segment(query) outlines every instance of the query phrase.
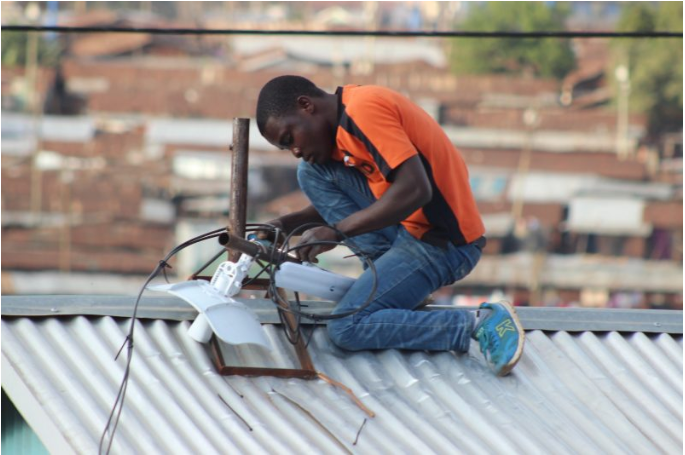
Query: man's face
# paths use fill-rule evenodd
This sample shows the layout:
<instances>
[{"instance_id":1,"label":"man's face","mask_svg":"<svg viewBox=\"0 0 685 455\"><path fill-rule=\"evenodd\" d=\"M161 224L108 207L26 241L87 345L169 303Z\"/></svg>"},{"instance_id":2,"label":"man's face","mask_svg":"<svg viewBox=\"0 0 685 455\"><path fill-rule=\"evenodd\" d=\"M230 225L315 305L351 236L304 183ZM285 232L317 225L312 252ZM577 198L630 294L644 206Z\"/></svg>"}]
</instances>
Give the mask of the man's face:
<instances>
[{"instance_id":1,"label":"man's face","mask_svg":"<svg viewBox=\"0 0 685 455\"><path fill-rule=\"evenodd\" d=\"M264 128L264 137L273 145L284 150L290 150L293 155L311 164L322 164L329 161L335 147L335 141L332 131L320 114L309 105L304 107L299 106L295 112L282 117L270 117Z\"/></svg>"}]
</instances>

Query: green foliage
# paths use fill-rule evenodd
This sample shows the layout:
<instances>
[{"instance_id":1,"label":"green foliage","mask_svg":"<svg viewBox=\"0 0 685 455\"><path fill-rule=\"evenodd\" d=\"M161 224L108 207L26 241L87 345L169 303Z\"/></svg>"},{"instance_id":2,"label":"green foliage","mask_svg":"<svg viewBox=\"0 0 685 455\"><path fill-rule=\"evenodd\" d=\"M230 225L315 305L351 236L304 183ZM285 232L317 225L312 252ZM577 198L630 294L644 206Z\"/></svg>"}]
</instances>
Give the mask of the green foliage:
<instances>
[{"instance_id":1,"label":"green foliage","mask_svg":"<svg viewBox=\"0 0 685 455\"><path fill-rule=\"evenodd\" d=\"M527 72L537 76L562 78L575 67L575 59L568 39L480 38L455 38L452 44L452 50L450 58L453 70L458 74L503 73ZM463 31L500 32L516 32L561 31L565 29L564 22L569 12L567 6L562 2L550 6L543 2L520 2L486 2L472 6L473 9L462 25Z\"/></svg>"},{"instance_id":2,"label":"green foliage","mask_svg":"<svg viewBox=\"0 0 685 455\"><path fill-rule=\"evenodd\" d=\"M29 37L29 32L1 31L1 38L2 43L1 50L1 60L3 66L12 67L22 66L26 65L27 61ZM43 34L37 34L38 65L43 66L54 66L59 60L62 47L56 40L46 41Z\"/></svg>"},{"instance_id":3,"label":"green foliage","mask_svg":"<svg viewBox=\"0 0 685 455\"><path fill-rule=\"evenodd\" d=\"M630 102L631 110L647 114L649 134L653 137L665 132L682 130L683 116L683 39L632 39L630 40L617 40L613 43L614 65L624 64L629 68L631 89ZM652 3L635 2L625 4L618 26L619 31L683 31L683 2L660 2L656 5Z\"/></svg>"}]
</instances>

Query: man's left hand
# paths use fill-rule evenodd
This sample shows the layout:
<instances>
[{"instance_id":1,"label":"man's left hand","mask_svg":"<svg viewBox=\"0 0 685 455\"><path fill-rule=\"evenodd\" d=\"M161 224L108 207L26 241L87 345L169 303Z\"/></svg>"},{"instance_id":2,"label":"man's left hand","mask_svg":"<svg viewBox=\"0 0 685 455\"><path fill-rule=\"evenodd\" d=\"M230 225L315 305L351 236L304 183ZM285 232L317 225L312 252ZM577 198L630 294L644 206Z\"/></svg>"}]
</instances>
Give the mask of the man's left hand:
<instances>
[{"instance_id":1,"label":"man's left hand","mask_svg":"<svg viewBox=\"0 0 685 455\"><path fill-rule=\"evenodd\" d=\"M295 252L300 260L315 263L319 262L315 257L322 253L333 249L337 245L333 244L328 244L308 245L306 244L322 241L338 242L338 237L336 231L327 227L318 227L307 230L302 236Z\"/></svg>"}]
</instances>

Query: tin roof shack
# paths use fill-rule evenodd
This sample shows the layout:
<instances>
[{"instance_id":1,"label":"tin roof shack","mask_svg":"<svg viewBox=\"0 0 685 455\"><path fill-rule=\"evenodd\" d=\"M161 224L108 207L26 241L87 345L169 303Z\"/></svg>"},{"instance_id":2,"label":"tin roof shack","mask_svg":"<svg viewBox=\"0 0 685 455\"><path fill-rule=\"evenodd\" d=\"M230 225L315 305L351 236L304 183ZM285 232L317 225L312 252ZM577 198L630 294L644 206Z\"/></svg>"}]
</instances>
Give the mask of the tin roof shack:
<instances>
[{"instance_id":1,"label":"tin roof shack","mask_svg":"<svg viewBox=\"0 0 685 455\"><path fill-rule=\"evenodd\" d=\"M349 353L332 346L324 327L315 327L308 349L316 369L347 386L376 417L370 418L346 393L324 381L265 377L219 376L208 346L193 341L186 332L195 314L185 302L172 298L146 297L140 308L126 402L113 440L112 453L250 453L261 452L298 453L320 452L373 454L383 452L442 453L606 453L627 452L680 454L683 442L682 383L682 311L657 311L520 308L520 314L528 338L522 359L509 377L497 378L486 367L475 343L467 354L415 352L391 350ZM122 378L126 353L113 360L128 331L133 298L101 297L22 296L2 299L2 388L49 451L56 453L95 453ZM255 308L275 349L271 352L252 347L222 348L227 356L253 366L287 367L293 363L293 354L271 302L257 299L244 301ZM326 312L332 307L313 302Z\"/></svg>"}]
</instances>

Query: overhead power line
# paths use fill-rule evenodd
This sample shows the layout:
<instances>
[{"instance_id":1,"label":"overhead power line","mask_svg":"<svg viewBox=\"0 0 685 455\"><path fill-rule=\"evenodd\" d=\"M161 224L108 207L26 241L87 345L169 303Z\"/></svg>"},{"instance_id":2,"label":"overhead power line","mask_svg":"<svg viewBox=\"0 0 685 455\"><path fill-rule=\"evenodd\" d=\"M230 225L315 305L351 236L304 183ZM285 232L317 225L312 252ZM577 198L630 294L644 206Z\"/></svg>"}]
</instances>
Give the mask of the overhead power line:
<instances>
[{"instance_id":1,"label":"overhead power line","mask_svg":"<svg viewBox=\"0 0 685 455\"><path fill-rule=\"evenodd\" d=\"M132 28L110 27L75 27L51 26L10 25L2 26L2 31L21 32L91 33L137 33L167 35L173 34L180 35L282 35L305 36L365 36L388 37L451 37L474 38L678 38L683 39L683 32L665 32L661 31L645 32L613 32L561 31L539 32L491 32L457 31L368 31L361 30L335 31L284 30L246 29L207 29L185 28Z\"/></svg>"}]
</instances>

